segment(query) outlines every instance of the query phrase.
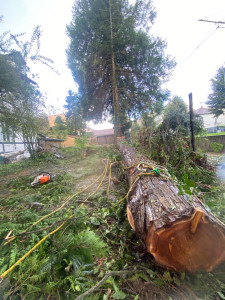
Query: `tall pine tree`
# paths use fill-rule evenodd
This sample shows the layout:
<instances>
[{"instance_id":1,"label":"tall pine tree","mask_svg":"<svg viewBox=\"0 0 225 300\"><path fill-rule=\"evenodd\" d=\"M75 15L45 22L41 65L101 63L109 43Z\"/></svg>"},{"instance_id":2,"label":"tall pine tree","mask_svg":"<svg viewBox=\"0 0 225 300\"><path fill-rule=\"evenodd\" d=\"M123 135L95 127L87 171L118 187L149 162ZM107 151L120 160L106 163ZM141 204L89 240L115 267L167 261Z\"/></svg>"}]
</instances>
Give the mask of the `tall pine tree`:
<instances>
[{"instance_id":1,"label":"tall pine tree","mask_svg":"<svg viewBox=\"0 0 225 300\"><path fill-rule=\"evenodd\" d=\"M70 44L67 51L68 59L68 63L73 75L74 79L79 85L79 94L86 119L91 119L100 120L104 117L108 116L112 116L116 135L121 135L124 121L128 116L138 117L141 113L153 110L155 104L161 102L165 99L165 92L162 91L161 85L167 78L168 73L175 64L164 54L165 44L160 38L154 38L148 34L150 25L153 21L155 17L155 12L151 5L151 1L146 1L137 0L134 5L129 4L129 0L77 0L74 5L73 10L73 20L67 28L68 34L70 38Z\"/></svg>"}]
</instances>

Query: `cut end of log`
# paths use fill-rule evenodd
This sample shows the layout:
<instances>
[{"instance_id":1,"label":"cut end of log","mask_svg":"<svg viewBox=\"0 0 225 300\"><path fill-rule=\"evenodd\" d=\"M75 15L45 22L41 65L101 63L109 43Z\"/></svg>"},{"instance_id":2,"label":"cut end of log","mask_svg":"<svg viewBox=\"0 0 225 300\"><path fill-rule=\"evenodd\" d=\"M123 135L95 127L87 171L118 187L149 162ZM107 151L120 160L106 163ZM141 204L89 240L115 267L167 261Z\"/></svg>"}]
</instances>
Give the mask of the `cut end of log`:
<instances>
[{"instance_id":1,"label":"cut end of log","mask_svg":"<svg viewBox=\"0 0 225 300\"><path fill-rule=\"evenodd\" d=\"M134 220L131 212L128 206L127 207L127 214L128 220L133 230L135 231Z\"/></svg>"},{"instance_id":2,"label":"cut end of log","mask_svg":"<svg viewBox=\"0 0 225 300\"><path fill-rule=\"evenodd\" d=\"M204 211L196 208L191 218L177 221L168 228L163 228L154 232L154 228L150 228L146 240L147 250L154 256L156 261L161 265L172 269L176 271L182 271L186 270L192 273L200 270L209 272L213 270L217 265L225 259L225 241L224 232L216 226L210 223L210 221L206 219Z\"/></svg>"},{"instance_id":3,"label":"cut end of log","mask_svg":"<svg viewBox=\"0 0 225 300\"><path fill-rule=\"evenodd\" d=\"M126 144L119 142L118 146L124 158L124 163L128 170L128 175L130 186L128 197L127 214L129 222L136 234L145 244L147 251L151 253L155 258L156 262L165 267L177 271L188 271L192 273L199 271L211 271L218 265L225 260L225 225L216 218L213 214L206 210L204 204L194 195L180 195L178 187L169 177L164 180L163 176L151 176L152 174L146 173L143 177L143 170L138 167L140 160L140 155L138 156L135 149ZM141 156L141 160L144 161L147 168L151 169L152 162L146 157Z\"/></svg>"}]
</instances>

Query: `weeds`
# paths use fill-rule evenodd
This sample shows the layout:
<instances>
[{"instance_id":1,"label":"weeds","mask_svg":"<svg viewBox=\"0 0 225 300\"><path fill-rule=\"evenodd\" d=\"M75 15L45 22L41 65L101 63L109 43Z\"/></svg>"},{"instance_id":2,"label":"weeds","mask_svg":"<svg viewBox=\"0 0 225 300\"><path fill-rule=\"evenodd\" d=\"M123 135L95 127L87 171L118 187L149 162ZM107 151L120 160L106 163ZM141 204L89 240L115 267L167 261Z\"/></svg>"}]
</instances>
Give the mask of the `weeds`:
<instances>
[{"instance_id":1,"label":"weeds","mask_svg":"<svg viewBox=\"0 0 225 300\"><path fill-rule=\"evenodd\" d=\"M33 162L25 166L23 162L17 165L13 172L19 176L2 176L2 190L5 196L1 196L0 237L1 241L0 252L0 272L2 273L15 263L22 256L51 231L56 228L65 220L65 225L57 232L46 240L18 266L14 269L0 285L0 289L3 299L44 299L74 299L101 281L108 274L112 274L92 293L87 295L85 299L126 299L194 299L223 299L224 293L224 271L222 267L213 273L191 275L183 273L179 274L167 271L155 265L153 259L150 254L146 254L129 225L126 218L126 206L125 201L115 206L111 206L107 198L107 180L99 191L82 206L83 201L95 188L77 196L64 208L34 226L32 224L61 205L67 196L72 194L94 181L102 171L101 158L108 158L119 163L113 165L113 174L119 181L118 185L111 184L110 201L117 201L126 194L128 186L119 162L121 158L120 154L112 147L96 147L93 155L80 159L75 149L64 150L65 159L55 161L40 159L39 163ZM30 185L34 173L42 167L42 162L45 169L54 170L53 182L34 189ZM188 175L184 175L182 186L185 191L194 188L193 181L189 179ZM216 207L214 202L211 208L219 214L225 210L222 197L220 206ZM18 237L4 246L5 238L10 231ZM204 195L206 204L211 207L209 193ZM211 190L213 197L217 197L222 190ZM13 165L6 165L12 174ZM32 206L36 201L44 206ZM26 170L27 174L23 175Z\"/></svg>"}]
</instances>

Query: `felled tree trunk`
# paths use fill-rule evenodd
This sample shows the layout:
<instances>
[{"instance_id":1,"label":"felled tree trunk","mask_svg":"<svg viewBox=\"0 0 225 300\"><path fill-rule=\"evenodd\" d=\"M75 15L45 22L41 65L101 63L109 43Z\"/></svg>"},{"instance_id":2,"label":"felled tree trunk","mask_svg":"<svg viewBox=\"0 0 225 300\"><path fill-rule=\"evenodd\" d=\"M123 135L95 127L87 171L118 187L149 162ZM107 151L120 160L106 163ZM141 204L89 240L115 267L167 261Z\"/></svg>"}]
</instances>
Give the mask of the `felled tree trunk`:
<instances>
[{"instance_id":1,"label":"felled tree trunk","mask_svg":"<svg viewBox=\"0 0 225 300\"><path fill-rule=\"evenodd\" d=\"M146 164L151 165L149 161L142 157L138 157L133 148L120 142L118 146L123 155L124 161L129 175L130 191L128 195L127 213L129 222L131 226L139 238L144 241L147 251L153 255L157 263L163 266L176 271L184 271L195 272L200 270L205 271L211 271L220 263L225 260L225 225L209 212L205 208L202 202L195 195L179 195L179 190L176 184L168 178L163 177L163 172L158 175L154 171L154 175L148 175L136 176L140 173L146 173L151 172L151 167L141 171L141 165L137 166L140 161L144 161Z\"/></svg>"}]
</instances>

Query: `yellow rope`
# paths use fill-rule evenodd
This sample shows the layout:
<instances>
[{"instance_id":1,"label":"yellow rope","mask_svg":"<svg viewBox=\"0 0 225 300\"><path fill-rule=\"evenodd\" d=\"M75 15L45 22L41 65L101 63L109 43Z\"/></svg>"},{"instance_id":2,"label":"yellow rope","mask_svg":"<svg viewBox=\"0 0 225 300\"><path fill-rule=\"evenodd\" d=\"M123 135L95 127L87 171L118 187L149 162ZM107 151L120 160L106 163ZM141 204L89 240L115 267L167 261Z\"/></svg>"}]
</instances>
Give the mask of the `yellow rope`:
<instances>
[{"instance_id":1,"label":"yellow rope","mask_svg":"<svg viewBox=\"0 0 225 300\"><path fill-rule=\"evenodd\" d=\"M105 166L103 173L91 184L81 191L76 193L70 197L58 208L52 212L47 215L44 216L30 226L29 228L37 224L43 220L44 219L50 216L64 207L72 198L88 189L90 187L98 181L101 176L102 176L102 178L98 186L95 191L88 196L84 201L85 202L93 195L98 191L102 184L105 178L107 173L108 165L109 162L108 159L106 165L103 160L103 162ZM7 270L3 273L0 276L1 280L3 280L6 275L10 272L18 265L31 253L42 243L50 236L52 235L63 227L66 222L65 220L63 223L54 230L48 234L43 238L33 247L21 258ZM136 175L125 197L114 204L112 205L115 205L121 203L128 195L134 184L139 176L146 175L153 175L153 172L149 173L140 173ZM113 163L110 164L109 177L107 194L109 198L109 186L111 178L111 167ZM16 238L16 237L17 236L13 237L8 241L4 244L8 243ZM152 166L141 164L146 167L150 167ZM84 205L84 203L83 202L80 206L80 207ZM71 218L74 216L72 215L69 217ZM132 166L128 167L131 168ZM153 170L154 172L154 167Z\"/></svg>"},{"instance_id":2,"label":"yellow rope","mask_svg":"<svg viewBox=\"0 0 225 300\"><path fill-rule=\"evenodd\" d=\"M108 167L108 159L106 164L105 165L104 174L102 178L102 179L99 184L95 191L88 196L84 201L85 202L98 191L102 184L106 176ZM84 204L83 202L80 206L80 207L84 205Z\"/></svg>"},{"instance_id":3,"label":"yellow rope","mask_svg":"<svg viewBox=\"0 0 225 300\"><path fill-rule=\"evenodd\" d=\"M126 199L135 182L136 182L136 180L139 176L146 175L151 175L155 174L153 172L155 169L155 167L146 163L145 163L141 161L142 162L136 163L128 167L124 167L125 170L129 169L136 166L140 165L144 168L151 168L152 170L152 172L151 173L147 172L149 173L140 173L136 175L126 195L120 200L115 203L113 203L111 202L112 205L116 205L120 203Z\"/></svg>"},{"instance_id":4,"label":"yellow rope","mask_svg":"<svg viewBox=\"0 0 225 300\"><path fill-rule=\"evenodd\" d=\"M43 238L32 248L21 258L13 265L7 270L2 274L0 276L1 279L3 280L4 277L10 272L18 265L31 253L43 242L50 236L59 230L65 223L64 221L61 225L54 230L48 234Z\"/></svg>"},{"instance_id":5,"label":"yellow rope","mask_svg":"<svg viewBox=\"0 0 225 300\"><path fill-rule=\"evenodd\" d=\"M114 163L110 163L109 174L108 182L107 195L108 200L109 200L110 194L110 189L111 175L111 168Z\"/></svg>"},{"instance_id":6,"label":"yellow rope","mask_svg":"<svg viewBox=\"0 0 225 300\"><path fill-rule=\"evenodd\" d=\"M2 274L0 275L1 281L3 280L6 275L10 272L18 265L31 253L42 243L50 236L54 234L56 232L63 227L66 222L65 220L61 225L54 230L48 234L43 238L32 248L21 258L7 270ZM91 196L97 192L101 186L106 176L108 167L108 159L106 165L103 160L103 162L105 166L102 179L101 180L98 186L94 192L84 200L84 202L88 200ZM78 194L85 190L96 182L97 180L95 182L90 185L80 192L76 193L73 197ZM71 197L64 203L69 202L67 201L71 199ZM83 203L79 206L83 206L85 204ZM68 218L71 218L75 215L72 215ZM97 178L99 179L102 174ZM50 215L51 214L44 216L46 217ZM60 210L58 209L53 212ZM42 217L39 221L41 221ZM63 206L59 207L62 208ZM37 222L34 223L37 224ZM15 238L14 236L13 240Z\"/></svg>"},{"instance_id":7,"label":"yellow rope","mask_svg":"<svg viewBox=\"0 0 225 300\"><path fill-rule=\"evenodd\" d=\"M52 212L47 215L44 216L37 221L31 225L31 227L36 225L44 219L48 217L56 212L60 210L73 198L79 194L83 193L85 191L90 187L96 183L105 171L105 168L103 172L93 183L92 183L82 190L81 191L74 194L58 208Z\"/></svg>"},{"instance_id":8,"label":"yellow rope","mask_svg":"<svg viewBox=\"0 0 225 300\"><path fill-rule=\"evenodd\" d=\"M125 170L127 170L140 164L138 163L136 163L128 167L124 167Z\"/></svg>"},{"instance_id":9,"label":"yellow rope","mask_svg":"<svg viewBox=\"0 0 225 300\"><path fill-rule=\"evenodd\" d=\"M115 206L116 205L117 205L126 199L132 188L136 181L139 176L146 175L154 175L154 173L152 172L150 173L140 173L136 175L127 193L124 197L125 198L123 198L115 203L110 203ZM154 172L154 169L153 170Z\"/></svg>"},{"instance_id":10,"label":"yellow rope","mask_svg":"<svg viewBox=\"0 0 225 300\"><path fill-rule=\"evenodd\" d=\"M85 191L97 182L100 178L105 172L105 168L103 172L93 183L92 183L82 190L81 191L74 194L67 199L61 206L50 213L44 216L37 221L35 222L24 231L24 233L31 228L36 225L43 220L52 215L60 210L73 198L79 194L84 192ZM16 236L12 236L8 241L4 243L4 245L8 244L16 238ZM106 164L103 161L104 165Z\"/></svg>"},{"instance_id":11,"label":"yellow rope","mask_svg":"<svg viewBox=\"0 0 225 300\"><path fill-rule=\"evenodd\" d=\"M153 171L155 168L155 166L149 164L141 161L139 162L134 164L128 167L124 167L125 170L127 170L133 167L138 166L142 166L144 168L151 168Z\"/></svg>"}]
</instances>

